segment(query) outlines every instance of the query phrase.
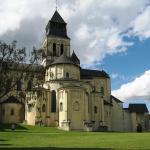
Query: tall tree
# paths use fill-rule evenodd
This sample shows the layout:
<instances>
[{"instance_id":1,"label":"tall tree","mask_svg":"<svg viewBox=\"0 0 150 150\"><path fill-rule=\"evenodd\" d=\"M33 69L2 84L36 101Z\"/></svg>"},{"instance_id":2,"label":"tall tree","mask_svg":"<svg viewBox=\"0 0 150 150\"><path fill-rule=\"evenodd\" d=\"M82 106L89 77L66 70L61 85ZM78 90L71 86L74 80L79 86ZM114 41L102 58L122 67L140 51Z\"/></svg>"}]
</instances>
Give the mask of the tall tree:
<instances>
[{"instance_id":1,"label":"tall tree","mask_svg":"<svg viewBox=\"0 0 150 150\"><path fill-rule=\"evenodd\" d=\"M42 78L41 73L42 73L44 69L40 64L40 63L42 59L42 50L40 49L37 50L34 46L33 49L30 55L28 54L26 48L19 48L17 47L17 43L18 42L14 41L10 44L8 44L5 42L0 41L0 100L2 99L11 92L17 90L15 91L20 91L19 93L22 97L26 96L24 94L25 90L31 90L33 85L32 81L30 79L34 78L36 73L36 78L38 78L37 83L35 81L34 85L38 84L39 85L38 81L43 79ZM27 89L26 89L21 86L25 83L22 83L29 78L29 82L27 86Z\"/></svg>"}]
</instances>

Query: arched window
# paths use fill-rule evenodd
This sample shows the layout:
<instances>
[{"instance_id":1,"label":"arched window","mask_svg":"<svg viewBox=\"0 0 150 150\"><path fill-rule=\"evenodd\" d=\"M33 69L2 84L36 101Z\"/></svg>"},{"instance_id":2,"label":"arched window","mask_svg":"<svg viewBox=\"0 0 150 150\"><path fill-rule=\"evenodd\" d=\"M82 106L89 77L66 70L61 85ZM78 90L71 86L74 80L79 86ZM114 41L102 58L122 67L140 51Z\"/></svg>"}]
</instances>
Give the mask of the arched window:
<instances>
[{"instance_id":1,"label":"arched window","mask_svg":"<svg viewBox=\"0 0 150 150\"><path fill-rule=\"evenodd\" d=\"M56 92L53 90L51 93L51 112L56 112Z\"/></svg>"},{"instance_id":2,"label":"arched window","mask_svg":"<svg viewBox=\"0 0 150 150\"><path fill-rule=\"evenodd\" d=\"M65 45L61 44L60 50L60 54L61 56L64 52L64 46Z\"/></svg>"},{"instance_id":3,"label":"arched window","mask_svg":"<svg viewBox=\"0 0 150 150\"><path fill-rule=\"evenodd\" d=\"M94 106L94 113L97 114L97 108L98 107Z\"/></svg>"},{"instance_id":4,"label":"arched window","mask_svg":"<svg viewBox=\"0 0 150 150\"><path fill-rule=\"evenodd\" d=\"M9 92L11 88L11 80L9 78L6 82L6 92Z\"/></svg>"},{"instance_id":5,"label":"arched window","mask_svg":"<svg viewBox=\"0 0 150 150\"><path fill-rule=\"evenodd\" d=\"M32 90L32 80L29 80L27 86L27 90L30 91Z\"/></svg>"},{"instance_id":6,"label":"arched window","mask_svg":"<svg viewBox=\"0 0 150 150\"><path fill-rule=\"evenodd\" d=\"M87 100L87 102L88 106L87 104L88 108L88 114L90 111L90 103L89 98L89 94L90 93L86 92Z\"/></svg>"},{"instance_id":7,"label":"arched window","mask_svg":"<svg viewBox=\"0 0 150 150\"><path fill-rule=\"evenodd\" d=\"M104 95L104 87L101 87L101 94Z\"/></svg>"},{"instance_id":8,"label":"arched window","mask_svg":"<svg viewBox=\"0 0 150 150\"><path fill-rule=\"evenodd\" d=\"M61 101L60 106L60 110L62 113L63 109L63 103Z\"/></svg>"},{"instance_id":9,"label":"arched window","mask_svg":"<svg viewBox=\"0 0 150 150\"><path fill-rule=\"evenodd\" d=\"M79 111L80 109L79 102L77 100L73 105L73 110L75 111Z\"/></svg>"},{"instance_id":10,"label":"arched window","mask_svg":"<svg viewBox=\"0 0 150 150\"><path fill-rule=\"evenodd\" d=\"M69 73L67 71L66 76L66 78L69 78Z\"/></svg>"},{"instance_id":11,"label":"arched window","mask_svg":"<svg viewBox=\"0 0 150 150\"><path fill-rule=\"evenodd\" d=\"M5 109L3 109L2 111L3 117L5 114Z\"/></svg>"},{"instance_id":12,"label":"arched window","mask_svg":"<svg viewBox=\"0 0 150 150\"><path fill-rule=\"evenodd\" d=\"M46 107L44 103L42 106L42 112L45 112L46 111Z\"/></svg>"},{"instance_id":13,"label":"arched window","mask_svg":"<svg viewBox=\"0 0 150 150\"><path fill-rule=\"evenodd\" d=\"M21 86L21 80L17 80L17 91L21 91L22 87L21 88L22 84Z\"/></svg>"},{"instance_id":14,"label":"arched window","mask_svg":"<svg viewBox=\"0 0 150 150\"><path fill-rule=\"evenodd\" d=\"M11 109L10 114L12 117L14 114L14 109Z\"/></svg>"},{"instance_id":15,"label":"arched window","mask_svg":"<svg viewBox=\"0 0 150 150\"><path fill-rule=\"evenodd\" d=\"M56 43L53 43L53 56L56 56Z\"/></svg>"}]
</instances>

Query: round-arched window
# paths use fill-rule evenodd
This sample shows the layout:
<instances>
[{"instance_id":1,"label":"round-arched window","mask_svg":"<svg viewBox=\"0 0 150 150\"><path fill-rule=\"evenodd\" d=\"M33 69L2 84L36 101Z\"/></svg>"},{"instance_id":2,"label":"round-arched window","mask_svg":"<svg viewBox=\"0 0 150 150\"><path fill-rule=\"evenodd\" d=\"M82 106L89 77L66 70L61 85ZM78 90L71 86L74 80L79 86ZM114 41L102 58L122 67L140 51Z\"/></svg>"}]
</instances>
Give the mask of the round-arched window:
<instances>
[{"instance_id":1,"label":"round-arched window","mask_svg":"<svg viewBox=\"0 0 150 150\"><path fill-rule=\"evenodd\" d=\"M56 91L53 90L51 93L51 112L55 113L56 111Z\"/></svg>"},{"instance_id":2,"label":"round-arched window","mask_svg":"<svg viewBox=\"0 0 150 150\"><path fill-rule=\"evenodd\" d=\"M98 107L94 106L94 113L97 114L97 108Z\"/></svg>"},{"instance_id":3,"label":"round-arched window","mask_svg":"<svg viewBox=\"0 0 150 150\"><path fill-rule=\"evenodd\" d=\"M66 78L69 78L69 73L67 71L66 76Z\"/></svg>"},{"instance_id":4,"label":"round-arched window","mask_svg":"<svg viewBox=\"0 0 150 150\"><path fill-rule=\"evenodd\" d=\"M46 111L46 107L44 103L42 107L42 112L45 112Z\"/></svg>"},{"instance_id":5,"label":"round-arched window","mask_svg":"<svg viewBox=\"0 0 150 150\"><path fill-rule=\"evenodd\" d=\"M11 109L10 114L12 117L14 114L14 109Z\"/></svg>"}]
</instances>

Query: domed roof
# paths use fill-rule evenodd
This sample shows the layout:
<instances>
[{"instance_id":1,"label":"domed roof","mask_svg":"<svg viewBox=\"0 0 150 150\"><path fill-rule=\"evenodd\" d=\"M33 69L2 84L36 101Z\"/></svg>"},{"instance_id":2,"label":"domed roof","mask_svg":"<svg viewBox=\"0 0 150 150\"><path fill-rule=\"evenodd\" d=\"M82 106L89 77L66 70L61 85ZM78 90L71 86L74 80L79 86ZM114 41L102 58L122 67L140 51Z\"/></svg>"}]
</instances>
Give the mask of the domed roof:
<instances>
[{"instance_id":1,"label":"domed roof","mask_svg":"<svg viewBox=\"0 0 150 150\"><path fill-rule=\"evenodd\" d=\"M51 65L60 64L70 64L77 65L72 59L71 57L68 57L64 54L63 54L53 62L52 61Z\"/></svg>"}]
</instances>

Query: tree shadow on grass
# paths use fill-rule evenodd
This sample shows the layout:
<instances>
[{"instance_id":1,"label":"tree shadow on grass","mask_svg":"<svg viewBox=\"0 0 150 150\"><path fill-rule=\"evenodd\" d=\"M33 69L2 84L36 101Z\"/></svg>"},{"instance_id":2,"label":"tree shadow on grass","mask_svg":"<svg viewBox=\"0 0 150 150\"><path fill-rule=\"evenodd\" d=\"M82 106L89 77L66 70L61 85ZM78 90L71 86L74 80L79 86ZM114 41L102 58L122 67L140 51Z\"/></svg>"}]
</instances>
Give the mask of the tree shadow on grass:
<instances>
[{"instance_id":1,"label":"tree shadow on grass","mask_svg":"<svg viewBox=\"0 0 150 150\"><path fill-rule=\"evenodd\" d=\"M11 125L13 124L0 124L0 132L5 131L6 132L10 132L11 130ZM28 131L28 129L18 124L16 124L15 131L21 132L25 132L27 129ZM19 131L20 130L22 131Z\"/></svg>"},{"instance_id":2,"label":"tree shadow on grass","mask_svg":"<svg viewBox=\"0 0 150 150\"><path fill-rule=\"evenodd\" d=\"M5 147L6 146L12 146L12 144L0 144L0 149Z\"/></svg>"},{"instance_id":3,"label":"tree shadow on grass","mask_svg":"<svg viewBox=\"0 0 150 150\"><path fill-rule=\"evenodd\" d=\"M12 144L5 143L6 142L9 140L5 139L0 139L0 149L2 149L6 146L12 146ZM2 143L3 141L4 143Z\"/></svg>"},{"instance_id":4,"label":"tree shadow on grass","mask_svg":"<svg viewBox=\"0 0 150 150\"><path fill-rule=\"evenodd\" d=\"M39 147L31 148L7 148L3 147L2 149L4 150L8 150L6 149L11 150L115 150L117 149L107 148L63 148L49 147L43 147L37 148ZM0 148L1 149L1 146Z\"/></svg>"},{"instance_id":5,"label":"tree shadow on grass","mask_svg":"<svg viewBox=\"0 0 150 150\"><path fill-rule=\"evenodd\" d=\"M0 142L5 142L9 140L6 139L0 139Z\"/></svg>"}]
</instances>

